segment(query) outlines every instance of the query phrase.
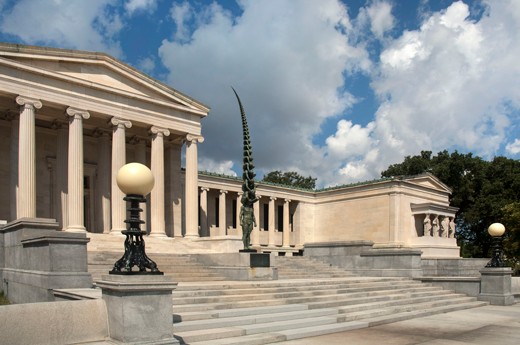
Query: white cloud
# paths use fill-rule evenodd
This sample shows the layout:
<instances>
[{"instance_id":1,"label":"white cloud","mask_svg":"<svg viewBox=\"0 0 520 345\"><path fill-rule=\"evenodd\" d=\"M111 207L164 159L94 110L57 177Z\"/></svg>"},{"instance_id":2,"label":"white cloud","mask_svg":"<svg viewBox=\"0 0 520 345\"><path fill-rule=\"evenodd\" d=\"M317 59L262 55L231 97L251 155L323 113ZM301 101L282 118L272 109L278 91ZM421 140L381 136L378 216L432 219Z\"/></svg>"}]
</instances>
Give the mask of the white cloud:
<instances>
[{"instance_id":1,"label":"white cloud","mask_svg":"<svg viewBox=\"0 0 520 345\"><path fill-rule=\"evenodd\" d=\"M370 26L372 31L376 37L381 38L385 35L384 34L393 28L395 24L394 18L391 12L392 10L392 5L387 2L383 1L373 1L370 5L366 10L368 16L370 20Z\"/></svg>"},{"instance_id":2,"label":"white cloud","mask_svg":"<svg viewBox=\"0 0 520 345\"><path fill-rule=\"evenodd\" d=\"M230 160L217 162L217 161L211 159L211 158L204 157L199 160L199 170L204 171L222 174L230 176L237 176L236 172L232 170L234 163Z\"/></svg>"},{"instance_id":3,"label":"white cloud","mask_svg":"<svg viewBox=\"0 0 520 345\"><path fill-rule=\"evenodd\" d=\"M520 84L514 81L520 80L520 65L516 62L520 52L520 2L510 1L486 1L490 11L478 21L470 20L468 6L462 2L455 2L444 11L430 14L418 30L406 31L399 37L389 42L382 53L378 76L373 79L372 87L382 102L375 117L372 138L378 142L370 147L379 149L379 160L373 161L366 156L361 160L347 164L341 173L359 177L365 172L364 179L374 178L391 163L400 162L405 155L418 154L420 150L457 149L490 158L504 145L513 120L520 110ZM514 143L509 146L510 152L516 149Z\"/></svg>"},{"instance_id":4,"label":"white cloud","mask_svg":"<svg viewBox=\"0 0 520 345\"><path fill-rule=\"evenodd\" d=\"M170 11L171 17L174 20L176 27L174 38L175 41L186 41L189 37L190 31L187 22L193 18L193 13L189 2L186 1L181 4L173 4Z\"/></svg>"},{"instance_id":5,"label":"white cloud","mask_svg":"<svg viewBox=\"0 0 520 345\"><path fill-rule=\"evenodd\" d=\"M144 71L145 73L149 73L153 72L156 66L154 59L151 57L147 57L138 61L137 68L140 70Z\"/></svg>"},{"instance_id":6,"label":"white cloud","mask_svg":"<svg viewBox=\"0 0 520 345\"><path fill-rule=\"evenodd\" d=\"M155 10L157 5L157 1L155 0L129 0L125 3L124 7L130 16L136 12L144 11L145 12L151 12Z\"/></svg>"},{"instance_id":7,"label":"white cloud","mask_svg":"<svg viewBox=\"0 0 520 345\"><path fill-rule=\"evenodd\" d=\"M218 161L240 160L242 152L242 136L239 110L230 86L234 86L241 97L248 118L256 164L267 170L277 167L299 167L302 172L316 176L323 168L324 151L315 146L312 141L324 120L338 116L350 108L356 100L350 93L342 90L344 85L344 74L359 70L368 71L371 65L366 50L349 44L348 35L350 23L346 7L337 1L289 1L271 0L267 1L240 1L244 13L236 18L215 3L195 15L198 21L188 38L171 41L165 40L160 49L160 55L163 63L170 71L168 80L172 86L211 106L210 116L203 121L203 134L207 139L201 147L201 157L212 157ZM180 14L178 24L186 17Z\"/></svg>"},{"instance_id":8,"label":"white cloud","mask_svg":"<svg viewBox=\"0 0 520 345\"><path fill-rule=\"evenodd\" d=\"M520 141L519 139L515 139L514 142L506 144L506 151L513 155L518 155L516 154L520 153Z\"/></svg>"},{"instance_id":9,"label":"white cloud","mask_svg":"<svg viewBox=\"0 0 520 345\"><path fill-rule=\"evenodd\" d=\"M330 154L334 156L334 158L343 160L365 154L375 144L370 137L374 128L374 122L370 122L365 128L357 124L353 125L351 121L344 120L340 120L337 125L337 130L335 134L326 138L326 144Z\"/></svg>"},{"instance_id":10,"label":"white cloud","mask_svg":"<svg viewBox=\"0 0 520 345\"><path fill-rule=\"evenodd\" d=\"M117 56L122 55L119 43L115 41L113 36L117 34L122 27L122 23L117 14L112 11L108 11L108 6L115 4L114 0L67 1L61 0L43 1L19 0L12 8L10 12L3 11L0 23L0 28L3 32L17 36L25 42L31 44L48 44L68 48L101 51Z\"/></svg>"}]
</instances>

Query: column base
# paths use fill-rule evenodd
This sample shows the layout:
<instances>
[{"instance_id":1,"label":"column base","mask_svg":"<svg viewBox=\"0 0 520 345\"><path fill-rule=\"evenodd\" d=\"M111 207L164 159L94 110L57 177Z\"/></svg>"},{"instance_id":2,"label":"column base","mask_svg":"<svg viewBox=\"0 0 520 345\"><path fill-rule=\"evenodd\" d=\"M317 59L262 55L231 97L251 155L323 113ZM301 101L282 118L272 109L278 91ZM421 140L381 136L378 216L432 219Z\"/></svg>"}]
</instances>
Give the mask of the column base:
<instances>
[{"instance_id":1,"label":"column base","mask_svg":"<svg viewBox=\"0 0 520 345\"><path fill-rule=\"evenodd\" d=\"M169 237L164 233L153 233L153 232L147 235L150 237L160 238L164 238Z\"/></svg>"},{"instance_id":2,"label":"column base","mask_svg":"<svg viewBox=\"0 0 520 345\"><path fill-rule=\"evenodd\" d=\"M64 230L67 232L84 233L86 233L87 232L85 227L83 226L69 226Z\"/></svg>"},{"instance_id":3,"label":"column base","mask_svg":"<svg viewBox=\"0 0 520 345\"><path fill-rule=\"evenodd\" d=\"M111 229L109 233L111 235L118 235L123 236L122 231L127 230L125 229Z\"/></svg>"}]
</instances>

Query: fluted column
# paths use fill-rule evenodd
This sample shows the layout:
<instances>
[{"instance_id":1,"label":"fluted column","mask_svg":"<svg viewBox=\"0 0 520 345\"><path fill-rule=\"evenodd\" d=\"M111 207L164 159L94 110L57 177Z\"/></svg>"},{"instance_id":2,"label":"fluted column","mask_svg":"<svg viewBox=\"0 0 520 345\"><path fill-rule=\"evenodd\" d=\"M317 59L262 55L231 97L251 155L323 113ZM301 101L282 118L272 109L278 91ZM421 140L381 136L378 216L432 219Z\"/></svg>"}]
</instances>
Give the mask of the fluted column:
<instances>
[{"instance_id":1,"label":"fluted column","mask_svg":"<svg viewBox=\"0 0 520 345\"><path fill-rule=\"evenodd\" d=\"M276 197L270 197L269 202L269 217L268 222L269 220L268 229L268 245L271 246L275 246L276 244L275 223L275 205Z\"/></svg>"},{"instance_id":2,"label":"fluted column","mask_svg":"<svg viewBox=\"0 0 520 345\"><path fill-rule=\"evenodd\" d=\"M67 186L68 160L68 131L65 125L57 121L53 122L53 128L57 130L56 155L56 188L57 192L56 203L56 216L62 230L67 230L68 198Z\"/></svg>"},{"instance_id":3,"label":"fluted column","mask_svg":"<svg viewBox=\"0 0 520 345\"><path fill-rule=\"evenodd\" d=\"M183 196L184 198L181 181L181 154L182 142L176 140L171 142L168 151L170 168L169 166L170 188L169 192L171 197L169 207L171 208L172 224L173 229L172 233L174 237L182 237L182 220Z\"/></svg>"},{"instance_id":4,"label":"fluted column","mask_svg":"<svg viewBox=\"0 0 520 345\"><path fill-rule=\"evenodd\" d=\"M103 130L96 130L95 135L98 139L98 166L96 199L97 199L96 205L97 223L98 231L105 233L109 233L111 229L111 202L110 198L111 192L111 153L110 132Z\"/></svg>"},{"instance_id":5,"label":"fluted column","mask_svg":"<svg viewBox=\"0 0 520 345\"><path fill-rule=\"evenodd\" d=\"M19 149L18 151L19 143L19 114L10 114L11 124L10 157L10 200L15 201L10 203L10 221L17 219L17 211L18 189L18 161Z\"/></svg>"},{"instance_id":6,"label":"fluted column","mask_svg":"<svg viewBox=\"0 0 520 345\"><path fill-rule=\"evenodd\" d=\"M220 232L219 230L220 235L227 235L227 226L226 213L227 215L226 206L226 197L227 191L223 190L220 190L219 199L219 226Z\"/></svg>"},{"instance_id":7,"label":"fluted column","mask_svg":"<svg viewBox=\"0 0 520 345\"><path fill-rule=\"evenodd\" d=\"M142 164L147 166L146 155L146 142L144 139L133 137L131 142L134 146L134 161ZM146 231L148 234L150 231L150 217L148 213L149 196L145 196L146 202L140 203L140 207L142 210L141 215L141 219L146 223L142 225L141 229Z\"/></svg>"},{"instance_id":8,"label":"fluted column","mask_svg":"<svg viewBox=\"0 0 520 345\"><path fill-rule=\"evenodd\" d=\"M165 186L165 180L164 176L165 172L164 165L164 137L171 135L168 129L152 126L150 130L152 135L151 154L151 170L155 179L154 187L151 192L151 227L150 236L157 237L166 237L165 228L165 196L164 192Z\"/></svg>"},{"instance_id":9,"label":"fluted column","mask_svg":"<svg viewBox=\"0 0 520 345\"><path fill-rule=\"evenodd\" d=\"M112 146L111 169L111 205L112 211L111 228L110 233L117 235L122 233L120 232L126 229L124 221L126 217L126 203L123 199L125 194L118 187L116 179L119 169L126 164L126 133L126 128L131 128L131 122L119 118L113 117L109 120L112 127Z\"/></svg>"},{"instance_id":10,"label":"fluted column","mask_svg":"<svg viewBox=\"0 0 520 345\"><path fill-rule=\"evenodd\" d=\"M203 187L201 188L200 201L200 220L201 236L209 236L208 221L208 215L207 208L208 210L207 194L209 190L209 188Z\"/></svg>"},{"instance_id":11,"label":"fluted column","mask_svg":"<svg viewBox=\"0 0 520 345\"><path fill-rule=\"evenodd\" d=\"M83 126L82 121L89 118L90 114L86 111L68 107L66 113L69 117L69 133L68 156L68 218L67 231L78 232L85 232L84 219L84 187L83 183L84 179Z\"/></svg>"},{"instance_id":12,"label":"fluted column","mask_svg":"<svg viewBox=\"0 0 520 345\"><path fill-rule=\"evenodd\" d=\"M21 96L17 96L16 101L20 106L19 135L18 158L18 187L17 210L17 218L27 217L36 218L36 153L35 122L35 115L36 109L40 109L42 105L41 101L34 99Z\"/></svg>"},{"instance_id":13,"label":"fluted column","mask_svg":"<svg viewBox=\"0 0 520 345\"><path fill-rule=\"evenodd\" d=\"M198 212L198 159L197 144L203 142L204 137L188 134L186 137L186 161L185 184L185 204L186 226L186 230L185 237L199 237L197 216Z\"/></svg>"},{"instance_id":14,"label":"fluted column","mask_svg":"<svg viewBox=\"0 0 520 345\"><path fill-rule=\"evenodd\" d=\"M287 199L284 200L283 211L283 229L282 246L285 247L289 247L290 245L290 221L289 208L291 200Z\"/></svg>"},{"instance_id":15,"label":"fluted column","mask_svg":"<svg viewBox=\"0 0 520 345\"><path fill-rule=\"evenodd\" d=\"M251 235L251 245L254 246L259 246L260 244L260 202L261 196L257 194L256 194L258 201L253 204L253 208L254 216L256 221L256 225L253 227Z\"/></svg>"}]
</instances>

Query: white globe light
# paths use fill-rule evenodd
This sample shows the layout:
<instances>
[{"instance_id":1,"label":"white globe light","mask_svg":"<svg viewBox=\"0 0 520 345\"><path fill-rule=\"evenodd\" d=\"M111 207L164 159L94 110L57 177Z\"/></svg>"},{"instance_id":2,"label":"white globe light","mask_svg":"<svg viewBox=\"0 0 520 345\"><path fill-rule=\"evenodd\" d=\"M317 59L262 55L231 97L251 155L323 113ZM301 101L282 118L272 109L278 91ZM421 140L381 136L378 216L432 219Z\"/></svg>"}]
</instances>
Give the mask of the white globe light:
<instances>
[{"instance_id":1,"label":"white globe light","mask_svg":"<svg viewBox=\"0 0 520 345\"><path fill-rule=\"evenodd\" d=\"M144 165L139 163L129 163L120 168L117 174L116 179L118 186L124 194L146 195L150 193L154 185L154 177L150 169Z\"/></svg>"},{"instance_id":2,"label":"white globe light","mask_svg":"<svg viewBox=\"0 0 520 345\"><path fill-rule=\"evenodd\" d=\"M492 223L488 228L488 233L493 237L499 237L503 235L505 231L505 227L503 224L499 223Z\"/></svg>"}]
</instances>

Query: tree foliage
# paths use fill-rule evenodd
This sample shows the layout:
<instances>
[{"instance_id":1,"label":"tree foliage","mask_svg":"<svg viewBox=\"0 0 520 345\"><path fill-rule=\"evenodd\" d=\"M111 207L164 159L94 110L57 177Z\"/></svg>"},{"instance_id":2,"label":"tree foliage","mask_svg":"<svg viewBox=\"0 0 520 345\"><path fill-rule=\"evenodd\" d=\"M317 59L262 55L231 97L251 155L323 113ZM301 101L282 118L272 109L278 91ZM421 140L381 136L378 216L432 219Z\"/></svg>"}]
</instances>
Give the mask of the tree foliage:
<instances>
[{"instance_id":1,"label":"tree foliage","mask_svg":"<svg viewBox=\"0 0 520 345\"><path fill-rule=\"evenodd\" d=\"M267 182L306 189L315 189L317 179L310 176L305 177L296 172L292 171L286 172L277 171L270 172L263 177L262 181Z\"/></svg>"},{"instance_id":2,"label":"tree foliage","mask_svg":"<svg viewBox=\"0 0 520 345\"><path fill-rule=\"evenodd\" d=\"M506 226L506 233L504 242L506 254L510 260L517 261L520 257L520 162L506 157L496 157L491 161L486 161L479 157L468 154L461 154L456 151L451 154L447 151L443 151L432 157L432 151L422 151L420 155L414 156L407 156L402 163L392 165L386 170L381 173L382 177L387 177L401 175L413 175L426 172L430 172L453 190L450 201L451 205L459 208L457 215L457 238L464 257L490 257L491 239L487 232L487 226L498 221Z\"/></svg>"}]
</instances>

